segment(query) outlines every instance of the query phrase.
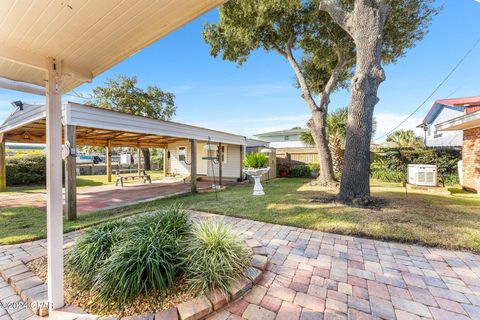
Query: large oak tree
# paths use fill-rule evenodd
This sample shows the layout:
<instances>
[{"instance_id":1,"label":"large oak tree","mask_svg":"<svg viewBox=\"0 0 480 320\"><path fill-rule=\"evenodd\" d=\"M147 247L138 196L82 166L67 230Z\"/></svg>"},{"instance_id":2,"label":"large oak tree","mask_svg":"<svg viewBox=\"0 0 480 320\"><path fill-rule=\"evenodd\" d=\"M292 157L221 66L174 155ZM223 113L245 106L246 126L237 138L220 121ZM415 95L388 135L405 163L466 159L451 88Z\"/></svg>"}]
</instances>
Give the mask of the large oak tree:
<instances>
[{"instance_id":1,"label":"large oak tree","mask_svg":"<svg viewBox=\"0 0 480 320\"><path fill-rule=\"evenodd\" d=\"M351 87L352 92L348 112L345 156L340 189L339 198L344 201L350 201L356 198L368 198L370 194L369 176L370 158L370 143L372 135L373 111L379 100L377 93L379 86L385 79L385 73L381 62L394 62L400 57L404 55L406 50L413 47L417 41L421 40L426 33L432 17L439 10L432 7L433 0L320 0L320 10L327 12L338 25L349 34L355 44L356 52L356 68Z\"/></svg>"},{"instance_id":2,"label":"large oak tree","mask_svg":"<svg viewBox=\"0 0 480 320\"><path fill-rule=\"evenodd\" d=\"M171 93L163 91L158 87L154 86L149 86L145 89L141 88L137 85L138 81L136 77L129 77L124 75L120 75L115 78L107 79L105 86L99 86L93 89L93 98L91 102L95 106L106 109L147 117L164 120L169 120L175 115L176 109L174 101L175 96ZM144 159L144 165L146 170L150 170L150 150L147 148L143 148L142 151Z\"/></svg>"},{"instance_id":3,"label":"large oak tree","mask_svg":"<svg viewBox=\"0 0 480 320\"><path fill-rule=\"evenodd\" d=\"M203 34L204 39L211 47L211 54L215 57L221 53L223 59L236 62L240 65L246 61L251 53L258 49L276 53L283 57L291 66L295 74L297 85L300 89L302 98L306 101L312 115L309 126L318 151L320 166L319 180L324 183L331 183L335 181L330 150L328 144L326 129L326 121L331 92L344 85L349 76L348 69L353 65L354 58L353 43L349 38L348 34L335 24L328 15L318 10L318 0L231 0L220 7L220 19L218 23L206 25Z\"/></svg>"}]
</instances>

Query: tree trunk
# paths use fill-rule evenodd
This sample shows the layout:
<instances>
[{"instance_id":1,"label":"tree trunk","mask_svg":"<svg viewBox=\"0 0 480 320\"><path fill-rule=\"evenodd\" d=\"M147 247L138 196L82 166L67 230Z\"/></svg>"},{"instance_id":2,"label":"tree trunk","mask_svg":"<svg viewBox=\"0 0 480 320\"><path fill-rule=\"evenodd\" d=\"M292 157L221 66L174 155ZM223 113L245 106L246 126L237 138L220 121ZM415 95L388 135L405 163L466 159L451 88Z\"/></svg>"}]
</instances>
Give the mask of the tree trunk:
<instances>
[{"instance_id":1,"label":"tree trunk","mask_svg":"<svg viewBox=\"0 0 480 320\"><path fill-rule=\"evenodd\" d=\"M321 97L319 106L314 100L309 89L305 78L292 52L292 45L294 38L292 35L287 46L287 50L284 54L284 56L290 64L294 71L302 91L302 98L307 102L312 114L312 118L309 122L308 125L311 131L318 153L320 169L317 180L324 184L336 184L330 150L328 146L328 142L326 130L326 124L329 100L329 96L333 86L326 88L327 92ZM337 81L335 80L333 74L329 82Z\"/></svg>"},{"instance_id":2,"label":"tree trunk","mask_svg":"<svg viewBox=\"0 0 480 320\"><path fill-rule=\"evenodd\" d=\"M150 152L149 148L142 148L142 152L144 160L144 169L147 170L151 170Z\"/></svg>"},{"instance_id":3,"label":"tree trunk","mask_svg":"<svg viewBox=\"0 0 480 320\"><path fill-rule=\"evenodd\" d=\"M345 201L349 201L355 198L364 198L370 196L369 174L370 170L370 144L371 140L374 108L379 100L377 96L378 87L385 78L384 71L381 65L381 55L383 40L383 29L388 12L389 6L380 0L371 0L377 5L367 4L370 1L356 0L354 9L349 20L350 28L349 32L354 40L356 47L356 72L352 82L352 93L348 111L344 167L341 180L339 198Z\"/></svg>"},{"instance_id":4,"label":"tree trunk","mask_svg":"<svg viewBox=\"0 0 480 320\"><path fill-rule=\"evenodd\" d=\"M320 183L325 184L329 184L336 183L334 175L333 164L330 150L328 146L328 141L326 129L326 123L327 113L317 109L312 112L312 119L308 122L308 126L310 130L317 149L319 161L320 168L319 175L317 179Z\"/></svg>"}]
</instances>

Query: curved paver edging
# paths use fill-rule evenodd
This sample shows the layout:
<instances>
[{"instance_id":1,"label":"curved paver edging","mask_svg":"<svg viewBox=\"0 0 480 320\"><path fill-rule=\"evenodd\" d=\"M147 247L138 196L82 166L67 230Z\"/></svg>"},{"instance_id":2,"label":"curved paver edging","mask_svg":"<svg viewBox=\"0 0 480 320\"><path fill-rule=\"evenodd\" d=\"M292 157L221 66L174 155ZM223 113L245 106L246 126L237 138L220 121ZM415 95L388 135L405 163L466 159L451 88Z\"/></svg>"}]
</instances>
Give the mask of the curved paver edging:
<instances>
[{"instance_id":1,"label":"curved paver edging","mask_svg":"<svg viewBox=\"0 0 480 320\"><path fill-rule=\"evenodd\" d=\"M219 310L246 294L260 279L267 266L268 260L265 248L256 239L249 239L244 242L252 249L253 254L252 259L252 266L245 271L244 276L232 282L230 291L226 294L218 290L214 290L182 303L174 307L155 313L146 313L141 315L121 318L121 320L195 320L202 319L214 312ZM33 313L39 316L47 316L49 310L47 285L26 266L25 263L20 260L0 266L0 274L3 278L21 298L25 302L29 305ZM93 315L81 314L82 319L88 316L89 319L108 319ZM119 319L118 317L108 318L109 319Z\"/></svg>"}]
</instances>

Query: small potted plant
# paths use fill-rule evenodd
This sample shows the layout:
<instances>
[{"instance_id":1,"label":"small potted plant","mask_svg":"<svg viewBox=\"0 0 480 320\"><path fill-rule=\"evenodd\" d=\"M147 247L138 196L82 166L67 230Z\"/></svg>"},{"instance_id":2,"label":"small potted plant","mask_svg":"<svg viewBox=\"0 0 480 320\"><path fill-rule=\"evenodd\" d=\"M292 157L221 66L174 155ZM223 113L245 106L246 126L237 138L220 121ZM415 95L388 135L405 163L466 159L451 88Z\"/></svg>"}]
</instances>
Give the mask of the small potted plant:
<instances>
[{"instance_id":1,"label":"small potted plant","mask_svg":"<svg viewBox=\"0 0 480 320\"><path fill-rule=\"evenodd\" d=\"M254 188L253 195L264 195L263 186L261 185L260 178L263 174L267 173L271 168L267 166L268 164L268 157L261 153L248 153L245 158L243 162L244 167L243 172L249 176L253 177L255 183Z\"/></svg>"},{"instance_id":2,"label":"small potted plant","mask_svg":"<svg viewBox=\"0 0 480 320\"><path fill-rule=\"evenodd\" d=\"M278 165L278 173L280 177L288 177L289 167L289 165L285 162Z\"/></svg>"},{"instance_id":3,"label":"small potted plant","mask_svg":"<svg viewBox=\"0 0 480 320\"><path fill-rule=\"evenodd\" d=\"M310 169L310 174L312 178L317 178L319 174L320 169L320 165L317 163L311 163L308 165L309 171Z\"/></svg>"}]
</instances>

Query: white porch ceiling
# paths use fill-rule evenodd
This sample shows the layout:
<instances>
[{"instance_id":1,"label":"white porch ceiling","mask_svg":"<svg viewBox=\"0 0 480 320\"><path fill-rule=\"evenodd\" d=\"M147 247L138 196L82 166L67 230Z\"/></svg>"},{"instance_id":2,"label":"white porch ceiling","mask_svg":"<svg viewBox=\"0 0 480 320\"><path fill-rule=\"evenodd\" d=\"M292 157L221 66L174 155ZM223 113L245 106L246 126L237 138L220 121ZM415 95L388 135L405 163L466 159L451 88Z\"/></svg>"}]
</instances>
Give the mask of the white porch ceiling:
<instances>
[{"instance_id":1,"label":"white porch ceiling","mask_svg":"<svg viewBox=\"0 0 480 320\"><path fill-rule=\"evenodd\" d=\"M220 4L225 0L34 0L1 0L0 5L0 77L41 86L45 86L45 72L48 56L62 61L62 72L65 76L62 83L61 92L65 93L103 72L164 36Z\"/></svg>"}]
</instances>

